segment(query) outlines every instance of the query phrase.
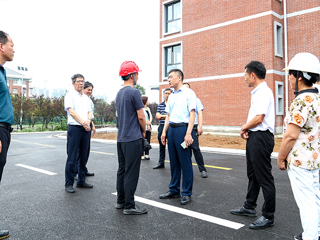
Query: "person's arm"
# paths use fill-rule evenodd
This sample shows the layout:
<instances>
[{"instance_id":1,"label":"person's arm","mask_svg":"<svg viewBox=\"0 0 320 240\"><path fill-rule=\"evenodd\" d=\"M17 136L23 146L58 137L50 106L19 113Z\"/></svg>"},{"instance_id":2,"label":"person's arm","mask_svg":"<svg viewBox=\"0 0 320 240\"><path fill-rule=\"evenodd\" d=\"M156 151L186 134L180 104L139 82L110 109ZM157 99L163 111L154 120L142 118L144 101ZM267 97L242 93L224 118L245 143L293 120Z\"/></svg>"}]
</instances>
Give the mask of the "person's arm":
<instances>
[{"instance_id":1,"label":"person's arm","mask_svg":"<svg viewBox=\"0 0 320 240\"><path fill-rule=\"evenodd\" d=\"M198 111L198 135L201 136L203 132L202 125L203 127L203 110L199 110L201 111Z\"/></svg>"},{"instance_id":2,"label":"person's arm","mask_svg":"<svg viewBox=\"0 0 320 240\"><path fill-rule=\"evenodd\" d=\"M2 151L2 143L0 139L0 154Z\"/></svg>"},{"instance_id":3,"label":"person's arm","mask_svg":"<svg viewBox=\"0 0 320 240\"><path fill-rule=\"evenodd\" d=\"M140 108L142 109L137 110L137 115L138 119L141 129L143 137L144 138L145 138L146 132L146 120L143 108Z\"/></svg>"},{"instance_id":4,"label":"person's arm","mask_svg":"<svg viewBox=\"0 0 320 240\"><path fill-rule=\"evenodd\" d=\"M240 133L240 135L244 140L248 139L248 130L253 128L257 126L263 122L265 115L266 114L261 114L263 115L257 115L247 123L246 124L242 126Z\"/></svg>"},{"instance_id":5,"label":"person's arm","mask_svg":"<svg viewBox=\"0 0 320 240\"><path fill-rule=\"evenodd\" d=\"M193 141L191 134L192 130L193 130L196 114L194 109L193 108L190 112L190 115L189 122L186 134L184 139L186 143L186 145L187 147L192 145Z\"/></svg>"},{"instance_id":6,"label":"person's arm","mask_svg":"<svg viewBox=\"0 0 320 240\"><path fill-rule=\"evenodd\" d=\"M71 116L79 123L84 127L86 131L90 131L91 127L90 129L90 120L84 120L77 114L73 108L68 108L68 110ZM88 129L90 130L87 130Z\"/></svg>"},{"instance_id":7,"label":"person's arm","mask_svg":"<svg viewBox=\"0 0 320 240\"><path fill-rule=\"evenodd\" d=\"M277 163L280 170L286 170L287 166L287 164L286 160L288 155L290 151L294 145L299 136L301 128L298 125L294 124L289 124L287 128L286 133L284 134L282 142L280 147L280 151L279 151Z\"/></svg>"},{"instance_id":8,"label":"person's arm","mask_svg":"<svg viewBox=\"0 0 320 240\"><path fill-rule=\"evenodd\" d=\"M162 145L165 145L166 143L166 133L169 127L169 122L170 114L168 113L166 117L164 126L161 137L161 141Z\"/></svg>"},{"instance_id":9,"label":"person's arm","mask_svg":"<svg viewBox=\"0 0 320 240\"><path fill-rule=\"evenodd\" d=\"M96 129L94 123L92 121L92 135L93 137L96 133Z\"/></svg>"}]
</instances>

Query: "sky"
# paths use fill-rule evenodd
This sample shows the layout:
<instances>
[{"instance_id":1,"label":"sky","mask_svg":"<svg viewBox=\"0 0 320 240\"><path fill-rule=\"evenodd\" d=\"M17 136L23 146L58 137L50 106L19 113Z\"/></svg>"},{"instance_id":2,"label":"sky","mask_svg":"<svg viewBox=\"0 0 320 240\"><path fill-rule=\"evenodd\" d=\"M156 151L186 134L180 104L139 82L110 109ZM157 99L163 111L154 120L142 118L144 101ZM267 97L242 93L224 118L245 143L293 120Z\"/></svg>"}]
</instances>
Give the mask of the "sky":
<instances>
[{"instance_id":1,"label":"sky","mask_svg":"<svg viewBox=\"0 0 320 240\"><path fill-rule=\"evenodd\" d=\"M149 102L159 102L158 91L150 90L150 86L159 85L159 59L160 15L160 4L158 0L66 0L0 0L0 30L9 34L14 43L15 56L12 62L8 62L3 66L16 70L17 66L28 67L28 75L32 76L32 86L51 88L71 88L71 76L76 73L84 75L86 81L90 81L94 86L93 95L106 95L109 103L114 100L118 91L121 87L122 81L119 76L119 69L122 62L128 60L135 61L142 71L139 75L138 83L146 89Z\"/></svg>"}]
</instances>

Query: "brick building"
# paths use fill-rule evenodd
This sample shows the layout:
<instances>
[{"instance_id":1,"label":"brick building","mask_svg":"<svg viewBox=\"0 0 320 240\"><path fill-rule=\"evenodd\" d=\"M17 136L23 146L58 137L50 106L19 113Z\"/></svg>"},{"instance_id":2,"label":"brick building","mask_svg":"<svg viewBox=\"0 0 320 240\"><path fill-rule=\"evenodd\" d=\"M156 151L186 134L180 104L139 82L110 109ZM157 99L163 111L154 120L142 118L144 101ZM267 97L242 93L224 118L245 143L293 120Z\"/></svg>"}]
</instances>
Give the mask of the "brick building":
<instances>
[{"instance_id":1,"label":"brick building","mask_svg":"<svg viewBox=\"0 0 320 240\"><path fill-rule=\"evenodd\" d=\"M32 97L32 89L30 85L32 78L26 75L25 72L27 72L27 70L22 69L18 66L18 71L15 71L11 69L4 67L6 71L6 75L10 94L16 94L20 95L22 92L28 98Z\"/></svg>"},{"instance_id":2,"label":"brick building","mask_svg":"<svg viewBox=\"0 0 320 240\"><path fill-rule=\"evenodd\" d=\"M244 66L252 60L264 61L267 71L266 79L268 86L274 91L276 107L276 132L281 133L283 117L287 108L294 98L293 91L287 86L285 73L282 69L295 54L301 52L311 52L320 58L320 0L301 1L297 0L266 0L262 1L244 0L231 1L227 0L160 0L160 60L159 99L163 99L162 90L168 87L167 78L168 71L173 68L181 68L186 76L184 82L188 82L204 105L204 124L208 128L230 128L239 129L246 121L250 105L250 100L252 88L248 88L244 80Z\"/></svg>"}]
</instances>

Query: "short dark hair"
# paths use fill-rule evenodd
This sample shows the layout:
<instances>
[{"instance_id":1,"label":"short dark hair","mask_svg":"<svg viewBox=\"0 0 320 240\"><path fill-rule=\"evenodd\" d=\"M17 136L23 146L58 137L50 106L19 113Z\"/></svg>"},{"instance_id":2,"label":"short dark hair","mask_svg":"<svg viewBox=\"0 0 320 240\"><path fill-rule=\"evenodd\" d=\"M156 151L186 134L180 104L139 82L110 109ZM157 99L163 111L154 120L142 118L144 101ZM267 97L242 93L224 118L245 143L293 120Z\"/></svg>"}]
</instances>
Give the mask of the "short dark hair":
<instances>
[{"instance_id":1,"label":"short dark hair","mask_svg":"<svg viewBox=\"0 0 320 240\"><path fill-rule=\"evenodd\" d=\"M310 80L306 79L301 71L291 70L289 70L289 75L293 75L295 78L300 77L303 79L305 85L309 87L312 87L313 84L319 81L319 74L315 73L311 73L307 72L307 74L311 76Z\"/></svg>"},{"instance_id":2,"label":"short dark hair","mask_svg":"<svg viewBox=\"0 0 320 240\"><path fill-rule=\"evenodd\" d=\"M84 84L84 89L89 88L87 87L91 87L94 88L92 83L91 83L88 81L87 80Z\"/></svg>"},{"instance_id":3,"label":"short dark hair","mask_svg":"<svg viewBox=\"0 0 320 240\"><path fill-rule=\"evenodd\" d=\"M188 85L189 87L190 89L191 87L189 83L184 83L184 85Z\"/></svg>"},{"instance_id":4,"label":"short dark hair","mask_svg":"<svg viewBox=\"0 0 320 240\"><path fill-rule=\"evenodd\" d=\"M79 74L74 74L71 78L73 83L75 83L75 82L77 78L81 78L85 79L83 75Z\"/></svg>"},{"instance_id":5,"label":"short dark hair","mask_svg":"<svg viewBox=\"0 0 320 240\"><path fill-rule=\"evenodd\" d=\"M262 62L256 61L252 61L246 65L245 68L247 72L247 73L251 74L253 71L259 79L265 79L266 74L266 70L265 66Z\"/></svg>"},{"instance_id":6,"label":"short dark hair","mask_svg":"<svg viewBox=\"0 0 320 240\"><path fill-rule=\"evenodd\" d=\"M169 73L174 72L178 73L179 76L181 76L182 80L183 83L184 77L184 76L183 72L179 69L171 69L168 74L171 74Z\"/></svg>"},{"instance_id":7,"label":"short dark hair","mask_svg":"<svg viewBox=\"0 0 320 240\"><path fill-rule=\"evenodd\" d=\"M148 97L146 96L142 96L142 101L144 105L145 105L148 100Z\"/></svg>"},{"instance_id":8,"label":"short dark hair","mask_svg":"<svg viewBox=\"0 0 320 240\"><path fill-rule=\"evenodd\" d=\"M170 91L172 93L173 92L171 88L167 88L163 91L165 92L166 91Z\"/></svg>"},{"instance_id":9,"label":"short dark hair","mask_svg":"<svg viewBox=\"0 0 320 240\"><path fill-rule=\"evenodd\" d=\"M9 42L8 36L10 36L6 33L0 30L0 43L5 44L3 45L7 44L8 40Z\"/></svg>"}]
</instances>

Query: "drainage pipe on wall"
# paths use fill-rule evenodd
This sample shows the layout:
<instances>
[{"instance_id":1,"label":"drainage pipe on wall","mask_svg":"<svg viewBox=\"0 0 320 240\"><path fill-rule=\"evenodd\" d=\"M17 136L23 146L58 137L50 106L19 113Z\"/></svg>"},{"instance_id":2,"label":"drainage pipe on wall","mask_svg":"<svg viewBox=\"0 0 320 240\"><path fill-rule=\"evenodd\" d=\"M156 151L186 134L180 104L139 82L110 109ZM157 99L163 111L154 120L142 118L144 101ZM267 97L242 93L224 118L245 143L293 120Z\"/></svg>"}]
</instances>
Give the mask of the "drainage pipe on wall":
<instances>
[{"instance_id":1,"label":"drainage pipe on wall","mask_svg":"<svg viewBox=\"0 0 320 240\"><path fill-rule=\"evenodd\" d=\"M284 18L284 42L285 60L285 68L287 68L288 62L288 47L287 32L288 34L287 27L287 17L286 6L287 8L286 0L283 0ZM285 72L285 82L286 94L285 95L286 99L286 105L285 103L286 113L287 113L289 109L289 103L288 96L289 98L288 83L288 74L286 70Z\"/></svg>"}]
</instances>

